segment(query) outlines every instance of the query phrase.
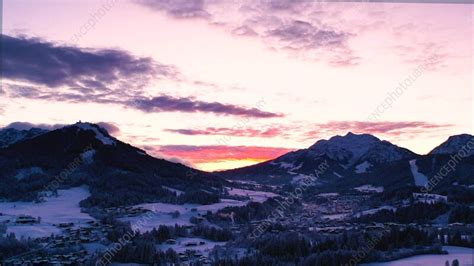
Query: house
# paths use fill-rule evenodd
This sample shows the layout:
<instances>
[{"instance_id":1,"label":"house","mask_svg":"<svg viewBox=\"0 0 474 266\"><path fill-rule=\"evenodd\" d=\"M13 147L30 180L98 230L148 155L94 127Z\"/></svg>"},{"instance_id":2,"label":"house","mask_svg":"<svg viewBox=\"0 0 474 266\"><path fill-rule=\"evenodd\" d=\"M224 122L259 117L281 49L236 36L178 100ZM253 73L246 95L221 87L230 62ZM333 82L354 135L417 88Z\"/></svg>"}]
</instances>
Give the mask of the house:
<instances>
[{"instance_id":1,"label":"house","mask_svg":"<svg viewBox=\"0 0 474 266\"><path fill-rule=\"evenodd\" d=\"M61 223L57 225L57 227L62 228L68 228L73 226L75 224L71 222L72 223Z\"/></svg>"},{"instance_id":2,"label":"house","mask_svg":"<svg viewBox=\"0 0 474 266\"><path fill-rule=\"evenodd\" d=\"M167 241L166 239L166 244L174 245L178 242L174 239L168 239Z\"/></svg>"},{"instance_id":3,"label":"house","mask_svg":"<svg viewBox=\"0 0 474 266\"><path fill-rule=\"evenodd\" d=\"M15 221L16 224L33 224L37 222L37 220L33 217L25 215L21 215L17 217Z\"/></svg>"},{"instance_id":4,"label":"house","mask_svg":"<svg viewBox=\"0 0 474 266\"><path fill-rule=\"evenodd\" d=\"M195 242L189 242L185 243L185 245L186 247L197 246L197 243Z\"/></svg>"}]
</instances>

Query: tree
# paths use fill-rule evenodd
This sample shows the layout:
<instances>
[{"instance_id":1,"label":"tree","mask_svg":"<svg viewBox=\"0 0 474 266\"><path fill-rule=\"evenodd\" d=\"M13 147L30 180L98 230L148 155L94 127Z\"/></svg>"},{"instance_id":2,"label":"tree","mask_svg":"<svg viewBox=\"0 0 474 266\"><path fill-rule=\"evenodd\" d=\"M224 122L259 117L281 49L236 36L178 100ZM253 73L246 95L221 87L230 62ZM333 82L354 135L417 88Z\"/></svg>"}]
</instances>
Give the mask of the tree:
<instances>
[{"instance_id":1,"label":"tree","mask_svg":"<svg viewBox=\"0 0 474 266\"><path fill-rule=\"evenodd\" d=\"M180 216L180 212L176 210L176 212L175 210L172 214L172 218L178 218Z\"/></svg>"},{"instance_id":2,"label":"tree","mask_svg":"<svg viewBox=\"0 0 474 266\"><path fill-rule=\"evenodd\" d=\"M0 223L0 236L6 233L7 231L7 227L5 223Z\"/></svg>"}]
</instances>

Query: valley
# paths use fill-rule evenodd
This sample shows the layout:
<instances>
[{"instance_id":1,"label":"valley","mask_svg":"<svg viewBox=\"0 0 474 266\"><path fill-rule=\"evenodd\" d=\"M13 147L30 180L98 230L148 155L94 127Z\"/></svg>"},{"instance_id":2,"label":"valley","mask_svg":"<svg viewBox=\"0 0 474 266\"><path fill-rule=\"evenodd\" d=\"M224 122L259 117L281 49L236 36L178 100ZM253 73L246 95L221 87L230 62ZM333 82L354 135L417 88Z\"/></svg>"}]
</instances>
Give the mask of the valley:
<instances>
[{"instance_id":1,"label":"valley","mask_svg":"<svg viewBox=\"0 0 474 266\"><path fill-rule=\"evenodd\" d=\"M370 136L350 134L318 143L313 148L293 152L265 163L224 172L206 173L153 157L108 135L107 131L93 124L76 124L18 141L0 150L0 163L5 169L1 175L4 184L17 190L1 190L0 215L0 249L4 265L83 264L95 262L99 265L123 263L198 265L272 265L276 264L289 265L341 265L401 265L428 260L455 260L466 261L468 252L474 251L473 158L468 156L458 163L460 171L454 171L428 192L419 191L426 186L430 175L426 164L446 161L444 154L416 155ZM27 149L31 151L50 143L54 139L65 139L47 152L50 162L39 157L14 157ZM81 158L68 172L63 171L75 158ZM76 144L64 146L70 141ZM18 162L12 167L11 160Z\"/></svg>"}]
</instances>

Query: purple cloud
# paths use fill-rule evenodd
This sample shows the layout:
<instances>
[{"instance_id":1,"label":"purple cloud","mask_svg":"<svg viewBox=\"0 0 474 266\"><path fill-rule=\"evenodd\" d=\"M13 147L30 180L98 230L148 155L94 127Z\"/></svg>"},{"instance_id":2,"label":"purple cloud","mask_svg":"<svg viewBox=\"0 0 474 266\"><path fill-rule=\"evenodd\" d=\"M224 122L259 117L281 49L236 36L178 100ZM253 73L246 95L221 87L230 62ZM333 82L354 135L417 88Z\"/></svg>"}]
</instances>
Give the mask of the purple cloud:
<instances>
[{"instance_id":1,"label":"purple cloud","mask_svg":"<svg viewBox=\"0 0 474 266\"><path fill-rule=\"evenodd\" d=\"M28 130L32 128L38 128L48 130L54 130L66 126L66 124L56 124L36 123L24 122L16 121L18 122L13 122L5 126L4 128L11 128L19 130ZM96 124L105 129L110 134L119 134L120 130L114 123L108 122L97 122Z\"/></svg>"},{"instance_id":2,"label":"purple cloud","mask_svg":"<svg viewBox=\"0 0 474 266\"><path fill-rule=\"evenodd\" d=\"M325 24L322 18L333 16L330 10L325 10L323 5L317 1L297 0L244 0L235 2L203 0L181 0L177 1L167 0L144 0L136 2L154 10L158 10L178 19L189 18L193 19L197 17L206 19L212 26L218 26L235 35L257 38L272 49L283 50L289 50L293 52L302 52L309 58L326 61L331 65L338 66L345 66L357 64L357 57L353 55L353 51L348 46L348 39L356 35L351 31L335 28Z\"/></svg>"},{"instance_id":3,"label":"purple cloud","mask_svg":"<svg viewBox=\"0 0 474 266\"><path fill-rule=\"evenodd\" d=\"M206 1L202 0L137 0L136 2L152 9L166 12L170 16L177 18L205 18L211 15L206 11L204 6Z\"/></svg>"},{"instance_id":4,"label":"purple cloud","mask_svg":"<svg viewBox=\"0 0 474 266\"><path fill-rule=\"evenodd\" d=\"M334 30L321 28L314 25L308 22L299 20L294 20L285 22L280 26L274 29L267 31L267 36L274 37L284 44L287 47L293 49L313 49L321 47L334 46L343 46L350 35L344 32L338 32Z\"/></svg>"},{"instance_id":5,"label":"purple cloud","mask_svg":"<svg viewBox=\"0 0 474 266\"><path fill-rule=\"evenodd\" d=\"M114 123L108 122L98 122L96 124L103 128L111 135L119 135L120 133L120 128L115 125Z\"/></svg>"},{"instance_id":6,"label":"purple cloud","mask_svg":"<svg viewBox=\"0 0 474 266\"><path fill-rule=\"evenodd\" d=\"M55 125L47 124L41 124L43 123L37 124L27 122L23 122L17 121L19 122L13 122L5 126L4 128L11 128L19 130L28 130L32 128L38 128L48 130L52 130L63 127L65 125L61 124L53 124Z\"/></svg>"},{"instance_id":7,"label":"purple cloud","mask_svg":"<svg viewBox=\"0 0 474 266\"><path fill-rule=\"evenodd\" d=\"M145 96L144 88L151 82L160 79L179 81L180 74L174 66L161 64L150 58L144 58L136 57L122 50L104 49L84 49L76 47L58 45L53 43L35 38L15 37L1 35L3 48L2 61L2 73L4 80L26 82L30 84L22 85L5 82L4 86L7 96L12 97L81 103L88 102L104 104L116 104L137 109L146 112L201 112L262 118L279 117L283 115L263 111L253 108L247 108L230 104L200 101L192 98L177 98L164 95L152 98ZM194 81L194 85L205 86L216 86L215 84L198 81Z\"/></svg>"},{"instance_id":8,"label":"purple cloud","mask_svg":"<svg viewBox=\"0 0 474 266\"><path fill-rule=\"evenodd\" d=\"M309 139L313 139L318 136L323 135L332 135L340 133L344 133L350 131L358 133L381 134L394 137L405 135L414 135L447 129L454 125L448 124L440 124L422 121L381 121L377 122L357 121L330 121L326 123L316 124L315 123L309 131L305 132L305 136Z\"/></svg>"},{"instance_id":9,"label":"purple cloud","mask_svg":"<svg viewBox=\"0 0 474 266\"><path fill-rule=\"evenodd\" d=\"M164 95L152 98L142 98L136 99L130 103L131 106L137 109L147 112L172 112L174 111L191 113L196 112L203 112L227 115L230 115L259 118L268 118L281 117L284 115L275 113L262 111L256 108L247 108L235 105L215 102L207 102L196 100L192 98L178 98Z\"/></svg>"},{"instance_id":10,"label":"purple cloud","mask_svg":"<svg viewBox=\"0 0 474 266\"><path fill-rule=\"evenodd\" d=\"M225 135L229 136L250 137L261 137L265 138L280 137L288 137L288 132L291 128L287 126L279 125L281 126L274 126L263 128L253 128L249 127L243 128L221 128L209 127L202 129L165 129L165 131L178 134L185 135Z\"/></svg>"},{"instance_id":11,"label":"purple cloud","mask_svg":"<svg viewBox=\"0 0 474 266\"><path fill-rule=\"evenodd\" d=\"M13 37L6 35L1 35L2 53L2 75L4 79L27 82L52 88L65 86L82 90L105 91L119 87L123 88L140 87L152 79L165 78L174 78L179 74L174 66L161 64L148 57L136 57L122 50L106 49L82 49L77 47L60 45L36 38L18 37Z\"/></svg>"}]
</instances>

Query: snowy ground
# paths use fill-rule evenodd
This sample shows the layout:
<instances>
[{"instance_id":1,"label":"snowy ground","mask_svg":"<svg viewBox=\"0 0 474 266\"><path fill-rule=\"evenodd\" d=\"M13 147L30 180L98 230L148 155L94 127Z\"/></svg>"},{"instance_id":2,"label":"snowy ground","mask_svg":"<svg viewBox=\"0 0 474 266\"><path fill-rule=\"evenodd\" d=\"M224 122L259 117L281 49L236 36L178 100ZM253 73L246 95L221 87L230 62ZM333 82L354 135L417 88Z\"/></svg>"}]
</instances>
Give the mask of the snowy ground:
<instances>
[{"instance_id":1,"label":"snowy ground","mask_svg":"<svg viewBox=\"0 0 474 266\"><path fill-rule=\"evenodd\" d=\"M184 252L187 250L191 250L198 251L202 254L206 256L207 256L212 249L217 245L225 245L226 242L216 242L201 238L196 238L192 237L194 238L176 238L177 244L172 245L168 244L165 244L157 245L157 248L162 249L160 250L165 251L170 248L174 249L177 253ZM191 243L193 242L198 244L197 246L186 246L186 243ZM204 244L203 245L199 245L199 242L204 242Z\"/></svg>"},{"instance_id":2,"label":"snowy ground","mask_svg":"<svg viewBox=\"0 0 474 266\"><path fill-rule=\"evenodd\" d=\"M324 197L334 197L339 195L339 193L335 192L331 193L323 193L317 194L317 196Z\"/></svg>"},{"instance_id":3,"label":"snowy ground","mask_svg":"<svg viewBox=\"0 0 474 266\"><path fill-rule=\"evenodd\" d=\"M370 185L361 185L363 186L355 187L354 189L360 192L373 192L380 193L384 191L384 187L383 186L377 187Z\"/></svg>"},{"instance_id":4,"label":"snowy ground","mask_svg":"<svg viewBox=\"0 0 474 266\"><path fill-rule=\"evenodd\" d=\"M229 195L246 196L250 197L251 201L259 202L263 202L272 197L277 197L278 195L274 193L270 192L260 191L256 191L243 189L233 188L227 188L229 193Z\"/></svg>"},{"instance_id":5,"label":"snowy ground","mask_svg":"<svg viewBox=\"0 0 474 266\"><path fill-rule=\"evenodd\" d=\"M162 186L163 189L166 189L172 192L175 192L177 196L181 196L179 195L184 194L184 191L180 190L170 187L166 186Z\"/></svg>"},{"instance_id":6,"label":"snowy ground","mask_svg":"<svg viewBox=\"0 0 474 266\"><path fill-rule=\"evenodd\" d=\"M241 201L229 199L222 199L221 202L209 205L187 204L180 205L163 203L150 203L137 205L133 207L141 207L149 210L153 212L152 214L145 214L133 217L124 217L120 219L121 221L130 222L132 226L136 225L137 229L142 232L149 231L160 225L174 226L175 224L182 225L191 225L190 218L194 216L205 215L208 211L215 212L229 206L245 206L249 201ZM269 198L279 196L276 194L271 192L247 190L246 189L228 188L229 195L233 195L246 196L250 197L250 201L261 202L263 202ZM173 218L171 214L177 211L179 212L179 217Z\"/></svg>"},{"instance_id":7,"label":"snowy ground","mask_svg":"<svg viewBox=\"0 0 474 266\"><path fill-rule=\"evenodd\" d=\"M364 162L356 166L355 172L358 173L363 173L367 172L367 170L373 165L367 161L364 161Z\"/></svg>"},{"instance_id":8,"label":"snowy ground","mask_svg":"<svg viewBox=\"0 0 474 266\"><path fill-rule=\"evenodd\" d=\"M321 218L326 220L339 221L344 219L350 214L346 213L337 213L339 214L334 214L322 215Z\"/></svg>"},{"instance_id":9,"label":"snowy ground","mask_svg":"<svg viewBox=\"0 0 474 266\"><path fill-rule=\"evenodd\" d=\"M82 213L79 206L79 202L90 196L89 190L86 186L82 186L64 190L58 190L58 197L47 197L45 202L38 203L30 202L0 202L0 213L4 214L0 217L0 221L10 220L15 222L15 218L20 215L28 215L36 218L41 217L41 223L32 225L16 225L9 223L7 233L13 232L18 237L41 237L48 236L52 234L59 234L61 231L52 224L65 223L84 223L95 219L85 213Z\"/></svg>"},{"instance_id":10,"label":"snowy ground","mask_svg":"<svg viewBox=\"0 0 474 266\"><path fill-rule=\"evenodd\" d=\"M418 168L416 164L416 159L414 159L409 161L411 171L414 178L415 184L417 186L425 186L428 182L428 178L423 174L419 172L418 173Z\"/></svg>"},{"instance_id":11,"label":"snowy ground","mask_svg":"<svg viewBox=\"0 0 474 266\"><path fill-rule=\"evenodd\" d=\"M447 196L440 195L438 194L420 193L413 193L413 198L418 201L420 202L432 204L438 202L447 202Z\"/></svg>"},{"instance_id":12,"label":"snowy ground","mask_svg":"<svg viewBox=\"0 0 474 266\"><path fill-rule=\"evenodd\" d=\"M383 206L376 208L367 210L354 214L354 217L359 217L361 216L373 214L378 212L382 210L390 210L395 211L396 209L395 207L389 206Z\"/></svg>"},{"instance_id":13,"label":"snowy ground","mask_svg":"<svg viewBox=\"0 0 474 266\"><path fill-rule=\"evenodd\" d=\"M444 266L446 261L448 260L451 266L452 261L457 258L460 263L460 266L470 266L474 265L474 249L468 248L449 246L443 246L443 250L449 251L449 254L443 255L420 255L389 262L377 263L361 264L367 266L428 266Z\"/></svg>"},{"instance_id":14,"label":"snowy ground","mask_svg":"<svg viewBox=\"0 0 474 266\"><path fill-rule=\"evenodd\" d=\"M198 214L204 215L207 211L215 212L228 206L244 206L247 202L228 199L223 199L221 202L209 205L186 204L180 205L161 203L152 203L136 205L135 207L141 207L152 211L154 214L145 214L134 217L124 217L119 220L130 222L132 226L142 224L136 228L141 232L150 231L155 227L162 225L174 226L175 224L182 225L191 225L190 221L189 221L192 216L198 217ZM180 213L179 217L173 218L171 214L176 211Z\"/></svg>"}]
</instances>

